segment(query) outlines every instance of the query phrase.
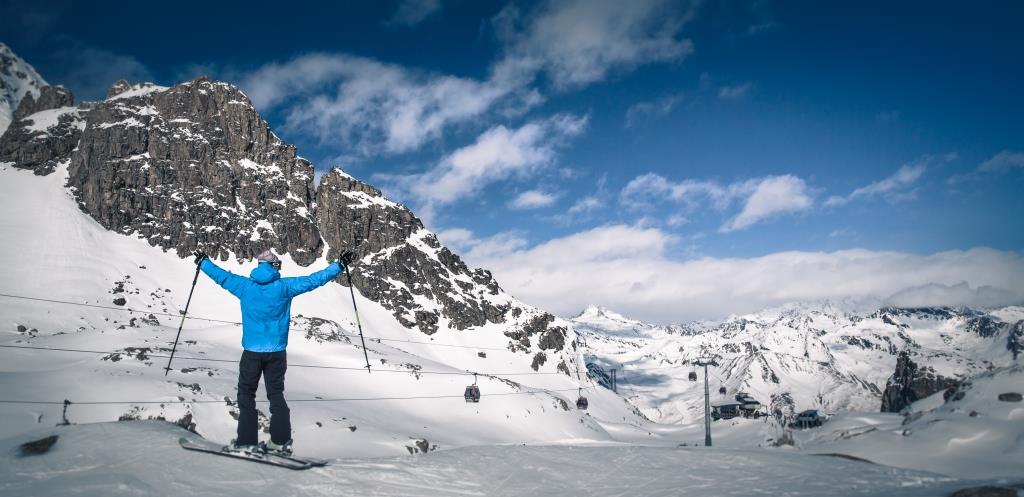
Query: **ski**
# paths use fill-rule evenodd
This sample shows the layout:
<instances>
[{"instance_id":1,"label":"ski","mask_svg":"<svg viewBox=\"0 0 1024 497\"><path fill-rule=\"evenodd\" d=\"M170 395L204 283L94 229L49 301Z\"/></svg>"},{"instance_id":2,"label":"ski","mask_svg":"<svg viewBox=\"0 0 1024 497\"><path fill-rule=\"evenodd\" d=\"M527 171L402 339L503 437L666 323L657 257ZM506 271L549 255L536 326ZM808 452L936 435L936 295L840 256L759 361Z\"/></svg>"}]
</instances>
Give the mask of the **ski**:
<instances>
[{"instance_id":1,"label":"ski","mask_svg":"<svg viewBox=\"0 0 1024 497\"><path fill-rule=\"evenodd\" d=\"M314 467L320 467L328 465L328 460L324 459L301 456L294 455L294 454L278 452L271 449L266 448L265 444L261 442L260 447L262 451L266 454L289 459L299 462L306 463Z\"/></svg>"},{"instance_id":2,"label":"ski","mask_svg":"<svg viewBox=\"0 0 1024 497\"><path fill-rule=\"evenodd\" d=\"M298 459L259 452L247 452L230 450L230 447L202 439L196 440L191 440L182 436L178 442L184 449L208 453L261 463L296 470L305 470L315 466L309 462Z\"/></svg>"}]
</instances>

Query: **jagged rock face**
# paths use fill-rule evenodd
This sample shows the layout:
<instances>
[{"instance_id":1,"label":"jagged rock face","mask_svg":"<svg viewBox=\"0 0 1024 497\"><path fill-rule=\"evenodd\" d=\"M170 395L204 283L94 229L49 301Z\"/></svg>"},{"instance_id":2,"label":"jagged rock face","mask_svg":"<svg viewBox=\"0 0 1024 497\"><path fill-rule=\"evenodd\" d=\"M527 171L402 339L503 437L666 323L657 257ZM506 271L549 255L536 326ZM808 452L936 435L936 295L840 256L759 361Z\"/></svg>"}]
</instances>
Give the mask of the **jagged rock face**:
<instances>
[{"instance_id":1,"label":"jagged rock face","mask_svg":"<svg viewBox=\"0 0 1024 497\"><path fill-rule=\"evenodd\" d=\"M365 295L389 308L403 325L416 328L429 335L437 331L441 318L446 319L453 328L461 330L487 323L502 323L510 305L507 299L499 297L500 289L489 272L484 270L470 270L459 257L441 245L433 234L424 229L421 221L407 208L384 197L380 191L336 169L324 175L317 193L317 217L320 231L330 249L330 257L346 249L355 250L359 259L354 265L353 282Z\"/></svg>"},{"instance_id":2,"label":"jagged rock face","mask_svg":"<svg viewBox=\"0 0 1024 497\"><path fill-rule=\"evenodd\" d=\"M14 114L16 121L0 138L0 163L11 163L15 167L32 170L38 175L47 175L54 171L60 161L68 158L77 145L85 125L81 110L73 106L73 96L70 91L61 87L46 86L41 89L38 99L31 92L23 98Z\"/></svg>"},{"instance_id":3,"label":"jagged rock face","mask_svg":"<svg viewBox=\"0 0 1024 497\"><path fill-rule=\"evenodd\" d=\"M927 366L920 366L910 359L909 353L901 352L897 359L895 370L882 395L881 412L899 412L912 403L936 393L954 387L958 384L958 380L944 377L935 373L933 369Z\"/></svg>"},{"instance_id":4,"label":"jagged rock face","mask_svg":"<svg viewBox=\"0 0 1024 497\"><path fill-rule=\"evenodd\" d=\"M131 85L125 80L121 79L112 84L108 89L106 95L105 99L110 99L127 91L131 89Z\"/></svg>"},{"instance_id":5,"label":"jagged rock face","mask_svg":"<svg viewBox=\"0 0 1024 497\"><path fill-rule=\"evenodd\" d=\"M1024 348L1024 320L1018 320L1013 326L1009 328L1008 332L1006 348L1013 355L1013 359L1016 361L1019 355Z\"/></svg>"},{"instance_id":6,"label":"jagged rock face","mask_svg":"<svg viewBox=\"0 0 1024 497\"><path fill-rule=\"evenodd\" d=\"M14 119L18 120L41 111L73 106L73 95L71 91L60 86L45 86L40 89L38 99L31 93L25 95L13 115Z\"/></svg>"},{"instance_id":7,"label":"jagged rock face","mask_svg":"<svg viewBox=\"0 0 1024 497\"><path fill-rule=\"evenodd\" d=\"M569 330L550 316L523 305L501 290L489 271L470 268L439 241L408 208L387 199L379 190L336 169L324 175L318 190L313 189L313 166L272 133L246 96L234 86L201 78L169 88L146 84L132 86L121 80L110 88L106 101L39 111L44 106L70 104L70 95L56 89L25 102L26 115L0 144L0 161L48 175L58 164L67 164L67 185L82 210L108 229L146 239L150 244L185 255L198 248L221 260L231 255L246 261L267 248L289 255L300 265L309 265L325 253L331 259L350 248L358 254L352 268L353 285L365 296L388 308L402 325L431 335L442 328L465 330L494 322L525 333L527 345L509 343L510 349L533 355L535 368L565 349ZM575 357L569 353L557 360L559 370L567 373ZM60 113L42 133L34 123L49 114ZM535 345L528 341L533 334L542 337Z\"/></svg>"},{"instance_id":8,"label":"jagged rock face","mask_svg":"<svg viewBox=\"0 0 1024 497\"><path fill-rule=\"evenodd\" d=\"M109 92L114 96L90 108L78 150L71 157L68 184L83 210L107 228L124 234L138 233L154 245L184 255L197 248L223 259L232 251L238 259L249 259L268 247L290 255L298 263L306 266L322 254L321 240L310 205L313 195L313 169L309 162L296 156L295 149L276 137L242 92L230 85L199 79L167 89L148 85L126 88L119 83Z\"/></svg>"}]
</instances>

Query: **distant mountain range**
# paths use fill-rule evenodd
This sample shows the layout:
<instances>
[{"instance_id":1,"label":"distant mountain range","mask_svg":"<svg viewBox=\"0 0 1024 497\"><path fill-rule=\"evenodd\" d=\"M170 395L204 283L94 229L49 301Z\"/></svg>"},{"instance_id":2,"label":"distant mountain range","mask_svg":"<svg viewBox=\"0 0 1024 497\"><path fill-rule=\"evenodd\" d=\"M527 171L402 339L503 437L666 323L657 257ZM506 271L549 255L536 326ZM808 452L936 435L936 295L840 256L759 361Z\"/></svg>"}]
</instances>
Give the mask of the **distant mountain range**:
<instances>
[{"instance_id":1,"label":"distant mountain range","mask_svg":"<svg viewBox=\"0 0 1024 497\"><path fill-rule=\"evenodd\" d=\"M669 423L692 423L703 418L703 370L693 364L700 357L713 357L720 365L708 368L713 402L730 402L738 391L750 393L770 411L790 414L810 407L827 411L899 411L913 402L989 370L1013 364L1013 343L1024 344L1024 306L982 310L966 308L902 308L884 307L865 312L864 306L844 303L806 303L785 306L719 321L706 321L663 326L631 319L600 306L591 306L570 320L584 345L586 361L604 371L617 368L618 390L651 419ZM697 372L699 381L690 381L689 372Z\"/></svg>"}]
</instances>

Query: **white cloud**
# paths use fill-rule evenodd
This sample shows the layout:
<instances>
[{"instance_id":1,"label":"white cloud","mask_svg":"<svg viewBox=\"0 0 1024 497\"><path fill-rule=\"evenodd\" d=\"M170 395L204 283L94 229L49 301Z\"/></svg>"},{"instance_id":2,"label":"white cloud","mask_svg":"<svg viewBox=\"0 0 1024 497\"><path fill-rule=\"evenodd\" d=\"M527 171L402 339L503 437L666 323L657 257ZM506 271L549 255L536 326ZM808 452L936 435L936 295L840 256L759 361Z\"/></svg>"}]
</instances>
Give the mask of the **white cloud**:
<instances>
[{"instance_id":1,"label":"white cloud","mask_svg":"<svg viewBox=\"0 0 1024 497\"><path fill-rule=\"evenodd\" d=\"M653 201L670 200L692 206L705 199L709 199L719 208L725 208L737 191L728 187L724 187L715 182L707 181L684 180L680 182L673 182L660 175L653 173L649 173L637 177L630 181L620 194L620 201L629 208L641 208L650 205Z\"/></svg>"},{"instance_id":2,"label":"white cloud","mask_svg":"<svg viewBox=\"0 0 1024 497\"><path fill-rule=\"evenodd\" d=\"M753 192L746 200L743 208L739 214L720 228L720 232L728 232L747 228L759 222L785 214L790 214L808 209L813 206L813 201L808 193L807 184L801 179L791 175L766 177L757 182Z\"/></svg>"},{"instance_id":3,"label":"white cloud","mask_svg":"<svg viewBox=\"0 0 1024 497\"><path fill-rule=\"evenodd\" d=\"M546 72L555 86L561 88L579 87L604 79L611 71L631 69L642 64L679 60L693 52L692 42L679 38L682 27L693 15L693 7L666 0L637 0L626 2L614 0L547 1L524 17L514 5L507 6L494 20L500 35L505 40L507 57L497 64L507 71L533 73L541 70Z\"/></svg>"},{"instance_id":4,"label":"white cloud","mask_svg":"<svg viewBox=\"0 0 1024 497\"><path fill-rule=\"evenodd\" d=\"M441 6L440 0L403 0L399 5L394 15L386 24L406 26L412 26L420 22L440 10Z\"/></svg>"},{"instance_id":5,"label":"white cloud","mask_svg":"<svg viewBox=\"0 0 1024 497\"><path fill-rule=\"evenodd\" d=\"M856 189L847 196L831 196L825 201L825 206L830 207L844 205L854 200L879 196L883 196L890 201L897 201L911 196L910 191L915 183L922 177L930 160L926 160L913 164L901 166L893 175L860 188Z\"/></svg>"},{"instance_id":6,"label":"white cloud","mask_svg":"<svg viewBox=\"0 0 1024 497\"><path fill-rule=\"evenodd\" d=\"M1014 168L1024 168L1024 152L1013 151L1006 148L990 159L984 162L979 166L978 170L982 172L1004 172Z\"/></svg>"},{"instance_id":7,"label":"white cloud","mask_svg":"<svg viewBox=\"0 0 1024 497\"><path fill-rule=\"evenodd\" d=\"M604 202L599 197L594 195L586 196L579 199L569 208L568 213L570 216L583 215L594 211L604 206Z\"/></svg>"},{"instance_id":8,"label":"white cloud","mask_svg":"<svg viewBox=\"0 0 1024 497\"><path fill-rule=\"evenodd\" d=\"M947 285L931 283L902 290L885 299L889 304L900 307L926 307L949 306L991 307L999 307L1011 305L1018 305L1022 303L1020 294L1011 291L990 286L981 286L972 290L967 282L963 282L953 285Z\"/></svg>"},{"instance_id":9,"label":"white cloud","mask_svg":"<svg viewBox=\"0 0 1024 497\"><path fill-rule=\"evenodd\" d=\"M483 239L472 239L468 242L471 247L465 257L471 257L476 259L487 260L498 258L515 253L524 249L528 246L528 242L520 232L516 231L509 231L499 233Z\"/></svg>"},{"instance_id":10,"label":"white cloud","mask_svg":"<svg viewBox=\"0 0 1024 497\"><path fill-rule=\"evenodd\" d=\"M672 110L683 98L679 95L671 95L657 100L641 102L634 104L627 109L625 116L625 127L629 128L636 124L639 120L647 116L663 116L669 114Z\"/></svg>"},{"instance_id":11,"label":"white cloud","mask_svg":"<svg viewBox=\"0 0 1024 497\"><path fill-rule=\"evenodd\" d=\"M576 0L544 3L522 17L513 5L505 8L495 21L503 46L503 56L492 64L486 80L431 73L342 53L311 53L283 62L271 62L243 75L240 85L261 110L283 106L286 116L285 126L327 142L336 142L358 156L415 151L429 141L438 139L452 126L478 122L491 115L517 117L544 101L544 97L533 85L540 71L547 72L558 88L579 87L604 79L610 71L631 69L642 64L678 60L693 50L690 41L677 39L682 26L693 12L667 0L642 0L634 2ZM440 8L436 0L409 1L401 3L395 18L415 23Z\"/></svg>"},{"instance_id":12,"label":"white cloud","mask_svg":"<svg viewBox=\"0 0 1024 497\"><path fill-rule=\"evenodd\" d=\"M718 96L720 99L731 100L740 100L745 98L754 90L754 84L750 82L740 84L723 86L718 90Z\"/></svg>"},{"instance_id":13,"label":"white cloud","mask_svg":"<svg viewBox=\"0 0 1024 497\"><path fill-rule=\"evenodd\" d=\"M667 200L682 204L690 210L706 202L718 210L723 210L742 199L744 204L740 212L721 227L720 232L740 230L781 215L793 213L808 209L814 205L806 183L800 178L790 175L764 177L722 185L713 181L684 180L679 182L673 182L657 174L650 173L633 178L620 193L620 201L629 208L638 209L650 207L653 203Z\"/></svg>"},{"instance_id":14,"label":"white cloud","mask_svg":"<svg viewBox=\"0 0 1024 497\"><path fill-rule=\"evenodd\" d=\"M429 140L436 139L449 127L478 118L507 97L515 96L520 83L493 78L483 81L458 77L423 73L370 59L341 54L313 53L282 63L270 63L248 74L242 81L241 86L260 109L287 106L286 126L310 134L324 141L335 140L358 149L361 154L406 152L416 149Z\"/></svg>"},{"instance_id":15,"label":"white cloud","mask_svg":"<svg viewBox=\"0 0 1024 497\"><path fill-rule=\"evenodd\" d=\"M535 209L549 206L555 203L560 195L553 193L546 192L538 190L530 190L521 193L514 199L510 203L510 207L514 209Z\"/></svg>"},{"instance_id":16,"label":"white cloud","mask_svg":"<svg viewBox=\"0 0 1024 497\"><path fill-rule=\"evenodd\" d=\"M487 250L474 248L465 255L470 264L491 269L504 289L527 302L561 315L573 315L588 304L598 303L618 309L630 316L658 322L676 322L694 319L723 317L735 313L746 313L793 301L852 298L883 298L909 288L930 285L958 285L965 281L986 296L992 291L980 287L993 287L994 294L1024 300L1024 256L1019 253L980 248L923 255L898 252L881 252L858 249L829 252L783 252L748 258L704 258L682 261L669 259L667 252L682 240L656 229L617 225L592 229L529 247L521 237L510 237L492 244Z\"/></svg>"},{"instance_id":17,"label":"white cloud","mask_svg":"<svg viewBox=\"0 0 1024 497\"><path fill-rule=\"evenodd\" d=\"M437 232L436 235L440 242L446 246L456 251L462 251L467 250L473 245L477 243L473 236L473 234L470 230L462 228L449 228Z\"/></svg>"},{"instance_id":18,"label":"white cloud","mask_svg":"<svg viewBox=\"0 0 1024 497\"><path fill-rule=\"evenodd\" d=\"M516 177L525 177L556 162L556 149L564 145L566 140L583 132L588 118L562 114L545 119L533 121L515 129L497 126L481 134L474 143L461 148L442 158L436 166L420 174L396 176L392 175L379 175L380 179L393 185L403 196L408 195L426 212L428 219L435 208L477 195L484 187L495 182Z\"/></svg>"}]
</instances>

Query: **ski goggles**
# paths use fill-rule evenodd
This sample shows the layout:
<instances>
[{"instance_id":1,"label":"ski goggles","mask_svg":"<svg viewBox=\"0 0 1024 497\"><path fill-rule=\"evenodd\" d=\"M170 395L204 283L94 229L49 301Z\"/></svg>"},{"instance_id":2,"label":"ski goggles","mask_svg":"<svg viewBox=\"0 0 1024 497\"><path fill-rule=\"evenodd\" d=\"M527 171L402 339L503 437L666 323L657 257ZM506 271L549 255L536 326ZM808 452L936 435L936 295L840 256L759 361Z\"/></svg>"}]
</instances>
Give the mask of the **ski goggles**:
<instances>
[{"instance_id":1,"label":"ski goggles","mask_svg":"<svg viewBox=\"0 0 1024 497\"><path fill-rule=\"evenodd\" d=\"M281 262L279 261L275 262L269 262L270 265L276 269L279 270L281 269Z\"/></svg>"}]
</instances>

